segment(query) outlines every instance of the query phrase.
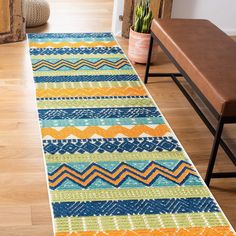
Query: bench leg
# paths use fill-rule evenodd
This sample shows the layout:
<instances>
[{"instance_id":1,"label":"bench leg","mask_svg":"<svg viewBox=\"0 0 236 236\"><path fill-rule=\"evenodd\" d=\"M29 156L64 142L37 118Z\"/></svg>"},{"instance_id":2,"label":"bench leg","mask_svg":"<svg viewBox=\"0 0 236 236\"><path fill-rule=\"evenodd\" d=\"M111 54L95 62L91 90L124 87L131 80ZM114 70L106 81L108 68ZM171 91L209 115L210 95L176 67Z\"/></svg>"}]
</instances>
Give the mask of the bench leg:
<instances>
[{"instance_id":1,"label":"bench leg","mask_svg":"<svg viewBox=\"0 0 236 236\"><path fill-rule=\"evenodd\" d=\"M149 72L151 60L152 53L153 43L153 36L151 35L149 47L148 57L146 67L145 76L144 83L147 84L149 75Z\"/></svg>"},{"instance_id":2,"label":"bench leg","mask_svg":"<svg viewBox=\"0 0 236 236\"><path fill-rule=\"evenodd\" d=\"M213 170L215 163L218 150L221 139L222 131L223 131L224 123L222 120L222 118L220 118L218 124L214 139L214 140L211 153L209 162L206 175L205 180L206 185L209 186L212 175Z\"/></svg>"}]
</instances>

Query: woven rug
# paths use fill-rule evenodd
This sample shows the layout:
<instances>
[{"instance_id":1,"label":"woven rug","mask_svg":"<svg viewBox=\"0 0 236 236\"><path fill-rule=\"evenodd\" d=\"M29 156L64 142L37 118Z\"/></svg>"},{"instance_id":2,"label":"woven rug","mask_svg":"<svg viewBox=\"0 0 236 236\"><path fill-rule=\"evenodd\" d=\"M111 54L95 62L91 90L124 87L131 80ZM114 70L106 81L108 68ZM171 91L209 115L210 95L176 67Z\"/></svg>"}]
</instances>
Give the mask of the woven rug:
<instances>
[{"instance_id":1,"label":"woven rug","mask_svg":"<svg viewBox=\"0 0 236 236\"><path fill-rule=\"evenodd\" d=\"M48 180L49 191L55 235L59 236L118 235L126 236L135 235L234 235L233 230L210 192L203 182L195 168L163 116L125 56L121 49L110 33L79 33L77 34L29 34L29 41L36 92L39 119L41 127L42 140Z\"/></svg>"}]
</instances>

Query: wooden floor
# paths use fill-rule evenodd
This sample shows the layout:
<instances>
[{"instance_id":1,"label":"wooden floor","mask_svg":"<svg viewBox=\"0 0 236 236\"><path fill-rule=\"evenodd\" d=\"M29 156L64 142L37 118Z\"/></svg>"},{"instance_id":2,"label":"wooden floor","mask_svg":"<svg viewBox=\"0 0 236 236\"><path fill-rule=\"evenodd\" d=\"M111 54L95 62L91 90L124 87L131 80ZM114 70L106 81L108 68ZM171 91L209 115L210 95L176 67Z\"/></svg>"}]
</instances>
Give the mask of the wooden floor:
<instances>
[{"instance_id":1,"label":"wooden floor","mask_svg":"<svg viewBox=\"0 0 236 236\"><path fill-rule=\"evenodd\" d=\"M45 175L36 107L34 86L32 80L32 72L27 47L27 41L0 46L0 236L53 236ZM202 176L204 176L212 142L212 136L183 96L173 83L168 79L151 80L147 87L177 135ZM48 25L30 30L32 32L50 32L111 31L113 0L51 0L51 17ZM212 180L211 190L234 227L236 227L236 179L226 180ZM226 159L224 153L220 150L216 170L235 170L231 163ZM175 70L160 51L158 62L154 69L161 71ZM230 132L226 132L235 148L236 140L236 127L230 127ZM120 38L118 40L123 48L127 53L127 40ZM142 79L145 67L141 65L135 66Z\"/></svg>"}]
</instances>

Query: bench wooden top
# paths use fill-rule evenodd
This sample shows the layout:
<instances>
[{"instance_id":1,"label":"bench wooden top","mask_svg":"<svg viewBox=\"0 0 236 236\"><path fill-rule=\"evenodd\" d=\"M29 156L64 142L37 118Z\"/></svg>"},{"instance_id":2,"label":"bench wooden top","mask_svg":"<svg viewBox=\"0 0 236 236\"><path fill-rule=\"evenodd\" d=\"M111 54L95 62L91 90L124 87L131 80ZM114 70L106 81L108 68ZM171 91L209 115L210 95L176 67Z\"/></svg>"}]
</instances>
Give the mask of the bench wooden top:
<instances>
[{"instance_id":1,"label":"bench wooden top","mask_svg":"<svg viewBox=\"0 0 236 236\"><path fill-rule=\"evenodd\" d=\"M234 41L212 23L206 20L174 19L164 19L160 20L153 20L151 30L171 54L182 68L188 75L194 84L199 88L202 93L213 106L220 115L225 116L236 116L236 42Z\"/></svg>"}]
</instances>

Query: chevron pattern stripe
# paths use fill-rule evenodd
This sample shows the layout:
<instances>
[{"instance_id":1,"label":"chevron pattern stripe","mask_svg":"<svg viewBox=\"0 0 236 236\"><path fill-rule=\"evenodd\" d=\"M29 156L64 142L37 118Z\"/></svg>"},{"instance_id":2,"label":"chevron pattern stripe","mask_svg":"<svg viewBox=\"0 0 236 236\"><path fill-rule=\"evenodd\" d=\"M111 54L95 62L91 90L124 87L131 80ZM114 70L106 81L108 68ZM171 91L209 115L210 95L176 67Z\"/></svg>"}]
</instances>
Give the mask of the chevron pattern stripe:
<instances>
[{"instance_id":1,"label":"chevron pattern stripe","mask_svg":"<svg viewBox=\"0 0 236 236\"><path fill-rule=\"evenodd\" d=\"M49 184L52 189L56 189L66 180L70 180L77 184L83 188L86 188L92 184L95 180L100 179L106 182L115 187L120 187L128 179L132 179L142 184L147 186L151 186L160 176L177 184L181 185L187 180L189 176L197 176L196 172L195 172L190 164L183 161L180 161L177 166L173 169L169 169L155 162L150 162L144 169L140 170L130 165L125 163L121 163L112 171L107 170L104 168L96 164L91 164L81 173L76 170L68 165L64 164L51 173L49 173Z\"/></svg>"},{"instance_id":2,"label":"chevron pattern stripe","mask_svg":"<svg viewBox=\"0 0 236 236\"><path fill-rule=\"evenodd\" d=\"M93 62L86 60L82 59L78 61L74 62L67 61L62 59L54 63L45 61L46 60L42 60L32 65L34 71L41 70L39 69L45 68L53 70L57 70L63 68L68 68L72 70L77 70L84 67L88 67L88 68L97 70L103 67L108 67L112 69L119 69L125 66L129 66L129 64L127 60L123 58L116 61L115 62L103 59L101 59L95 62Z\"/></svg>"},{"instance_id":3,"label":"chevron pattern stripe","mask_svg":"<svg viewBox=\"0 0 236 236\"><path fill-rule=\"evenodd\" d=\"M111 33L61 33L48 34L29 34L30 53L32 62L43 148L47 174L49 191L53 214L53 221L55 228L55 236L113 236L176 235L231 236L236 234L194 167L189 158L158 108L150 96Z\"/></svg>"}]
</instances>

